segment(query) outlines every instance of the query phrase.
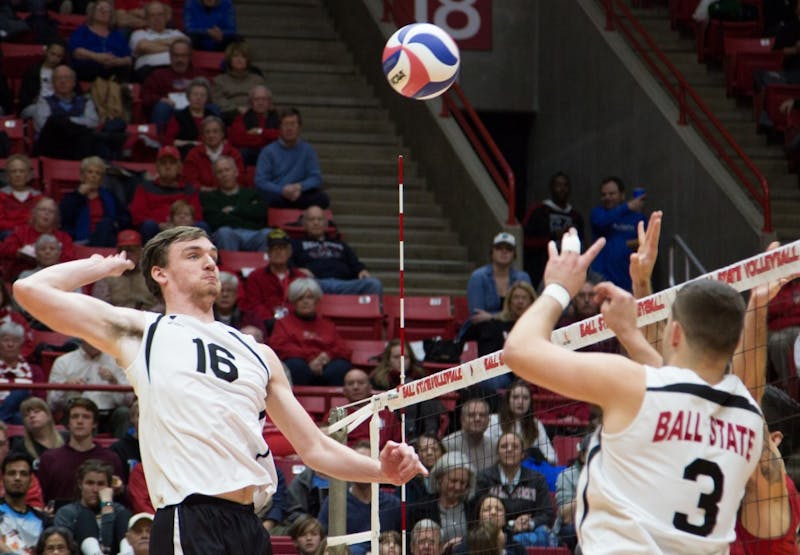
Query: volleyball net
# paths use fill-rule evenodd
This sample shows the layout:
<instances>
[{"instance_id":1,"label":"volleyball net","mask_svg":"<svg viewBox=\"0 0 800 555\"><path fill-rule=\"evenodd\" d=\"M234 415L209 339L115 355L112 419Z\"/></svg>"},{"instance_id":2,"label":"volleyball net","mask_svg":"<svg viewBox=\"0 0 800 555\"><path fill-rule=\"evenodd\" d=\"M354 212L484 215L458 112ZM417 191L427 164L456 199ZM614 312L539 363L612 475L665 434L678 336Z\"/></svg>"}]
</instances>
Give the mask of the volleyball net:
<instances>
[{"instance_id":1,"label":"volleyball net","mask_svg":"<svg viewBox=\"0 0 800 555\"><path fill-rule=\"evenodd\" d=\"M417 521L439 521L443 546L450 540L470 534L471 541L478 542L483 521L495 519L501 528L528 547L554 550L548 553L569 553L570 544L560 532L569 526L568 518L560 516L556 501L561 501L555 487L561 474L569 471L580 454L580 441L591 428L595 413L590 406L526 383L524 389L514 381L501 350L433 373L371 397L366 403L329 427L329 434L343 429L351 433L368 421L370 450L376 457L382 444L401 433L417 446L420 455L431 461L435 456L434 437L452 453L439 457L428 480L418 478L403 489L401 509L381 498L391 493L375 484L371 487L370 527L364 532L327 538L329 546L370 542L370 552L377 553L382 524L400 514L403 544ZM800 241L795 241L637 300L639 328L665 321L678 291L693 280L716 280L725 282L741 293L800 273ZM614 335L599 314L552 331L552 342L571 350L595 350L614 351ZM522 466L540 473L547 484L546 492L523 491L519 499L513 499L514 484L494 483L483 471L496 467L499 459L517 456L511 431L522 440ZM797 335L796 330L771 350L767 380L784 390L798 383L797 371L787 347ZM796 479L800 444L795 438L797 415L789 415L767 425L785 430L782 453L790 475ZM800 321L800 299L784 308ZM505 489L504 507L493 507L484 497L502 497ZM443 500L449 496L467 501L446 508ZM448 483L436 483L444 475L453 477ZM749 349L767 348L749 341ZM466 475L448 471L467 468ZM478 431L484 426L483 439Z\"/></svg>"}]
</instances>

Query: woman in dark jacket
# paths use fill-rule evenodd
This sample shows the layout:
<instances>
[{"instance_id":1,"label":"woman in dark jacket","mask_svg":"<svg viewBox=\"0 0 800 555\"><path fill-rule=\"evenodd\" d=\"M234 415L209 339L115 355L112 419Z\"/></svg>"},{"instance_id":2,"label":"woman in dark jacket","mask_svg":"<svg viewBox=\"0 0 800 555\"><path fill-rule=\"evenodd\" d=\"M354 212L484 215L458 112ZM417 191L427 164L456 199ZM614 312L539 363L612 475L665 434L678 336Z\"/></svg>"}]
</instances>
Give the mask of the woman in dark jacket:
<instances>
[{"instance_id":1,"label":"woman in dark jacket","mask_svg":"<svg viewBox=\"0 0 800 555\"><path fill-rule=\"evenodd\" d=\"M81 161L81 183L77 189L66 194L61 200L60 208L62 227L77 243L101 247L115 247L118 231L130 226L130 216L127 210L110 190L101 186L105 176L106 165L102 159L93 155Z\"/></svg>"}]
</instances>

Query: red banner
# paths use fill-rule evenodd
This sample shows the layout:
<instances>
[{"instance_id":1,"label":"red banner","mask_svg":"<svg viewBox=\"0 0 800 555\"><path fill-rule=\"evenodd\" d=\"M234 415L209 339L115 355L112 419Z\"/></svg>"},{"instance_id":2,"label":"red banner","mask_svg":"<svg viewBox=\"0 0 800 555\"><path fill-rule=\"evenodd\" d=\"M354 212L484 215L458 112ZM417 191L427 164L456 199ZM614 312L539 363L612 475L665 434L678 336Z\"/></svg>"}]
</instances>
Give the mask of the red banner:
<instances>
[{"instance_id":1,"label":"red banner","mask_svg":"<svg viewBox=\"0 0 800 555\"><path fill-rule=\"evenodd\" d=\"M433 23L448 32L462 50L481 50L486 51L492 49L492 0L394 0L399 3L402 12L412 17L414 21ZM400 26L412 22L408 20L395 22Z\"/></svg>"}]
</instances>

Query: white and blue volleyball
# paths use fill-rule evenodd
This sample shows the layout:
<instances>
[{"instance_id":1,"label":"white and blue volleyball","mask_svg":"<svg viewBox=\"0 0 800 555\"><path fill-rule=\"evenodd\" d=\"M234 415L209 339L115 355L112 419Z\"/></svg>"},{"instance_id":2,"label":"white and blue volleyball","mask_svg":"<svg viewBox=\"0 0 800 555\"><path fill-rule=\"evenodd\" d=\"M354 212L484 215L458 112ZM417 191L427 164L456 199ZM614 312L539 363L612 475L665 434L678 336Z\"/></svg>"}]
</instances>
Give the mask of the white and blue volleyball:
<instances>
[{"instance_id":1,"label":"white and blue volleyball","mask_svg":"<svg viewBox=\"0 0 800 555\"><path fill-rule=\"evenodd\" d=\"M383 70L390 85L400 94L407 97L422 100L431 99L444 93L457 78L460 65L460 54L457 45L447 33L437 26L429 23L414 23L402 27L389 38L383 52Z\"/></svg>"}]
</instances>

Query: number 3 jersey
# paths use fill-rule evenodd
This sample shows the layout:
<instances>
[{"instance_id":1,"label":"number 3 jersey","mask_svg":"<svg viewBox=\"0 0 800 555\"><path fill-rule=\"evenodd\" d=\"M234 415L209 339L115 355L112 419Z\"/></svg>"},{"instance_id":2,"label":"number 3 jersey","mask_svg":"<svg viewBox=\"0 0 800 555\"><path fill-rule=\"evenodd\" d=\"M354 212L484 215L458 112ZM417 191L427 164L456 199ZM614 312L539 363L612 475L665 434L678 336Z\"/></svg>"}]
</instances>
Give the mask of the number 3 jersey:
<instances>
[{"instance_id":1,"label":"number 3 jersey","mask_svg":"<svg viewBox=\"0 0 800 555\"><path fill-rule=\"evenodd\" d=\"M187 315L163 315L145 312L146 326L140 351L126 373L140 401L139 435L143 463L152 503L157 508L179 503L190 494L215 495L240 489L247 486L256 486L260 498L271 495L277 482L272 455L262 435L266 414L266 393L270 372L253 338L219 322L206 323Z\"/></svg>"},{"instance_id":2,"label":"number 3 jersey","mask_svg":"<svg viewBox=\"0 0 800 555\"><path fill-rule=\"evenodd\" d=\"M692 371L674 367L654 368L646 366L646 393L638 413L626 430L612 434L599 430L590 441L585 465L579 480L576 520L579 538L584 554L725 554L735 537L734 524L747 480L759 461L763 439L763 421L760 410L740 380L731 374L712 387Z\"/></svg>"}]
</instances>

